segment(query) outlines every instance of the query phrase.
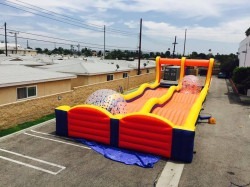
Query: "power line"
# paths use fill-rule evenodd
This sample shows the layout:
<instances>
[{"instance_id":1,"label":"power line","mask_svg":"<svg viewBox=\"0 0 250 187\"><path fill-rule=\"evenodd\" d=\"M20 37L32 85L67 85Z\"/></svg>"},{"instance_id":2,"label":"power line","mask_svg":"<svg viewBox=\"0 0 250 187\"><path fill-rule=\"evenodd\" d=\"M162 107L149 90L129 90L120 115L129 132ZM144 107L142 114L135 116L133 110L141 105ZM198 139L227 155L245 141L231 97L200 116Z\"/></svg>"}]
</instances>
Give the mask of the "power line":
<instances>
[{"instance_id":1,"label":"power line","mask_svg":"<svg viewBox=\"0 0 250 187\"><path fill-rule=\"evenodd\" d=\"M101 29L102 27L98 25L92 24L86 24L82 23L82 20L70 17L70 16L63 15L55 12L53 11L48 10L34 5L18 0L14 0L21 3L23 3L21 4L26 4L32 7L38 8L38 10L36 11L44 10L44 11L52 13L53 14L49 14L49 15L53 15L54 14L59 16L63 18L67 18L71 20L79 22L84 25L88 26L92 26L97 27ZM13 3L12 1L8 1L8 2ZM15 2L14 4L16 4ZM21 5L23 6L25 5Z\"/></svg>"},{"instance_id":2,"label":"power line","mask_svg":"<svg viewBox=\"0 0 250 187\"><path fill-rule=\"evenodd\" d=\"M73 43L67 43L55 41L51 41L39 39L37 39L26 37L19 36L18 38L28 40L26 39L40 42L42 42L55 44L66 45L70 45L75 46L77 47L79 43L71 44ZM84 47L91 48L102 49L104 48L94 46L90 46L84 45ZM113 49L112 47L108 47L107 49ZM129 48L124 48L126 49L130 49L134 50L135 49ZM13 37L15 36L7 35L9 37ZM0 34L1 36L5 36L4 34Z\"/></svg>"},{"instance_id":3,"label":"power line","mask_svg":"<svg viewBox=\"0 0 250 187\"><path fill-rule=\"evenodd\" d=\"M26 4L32 7L38 8L37 12L38 11L43 10L47 12L52 12L50 13L55 14L63 18L67 18L71 20L76 21L81 24L83 24L87 26L97 27L99 28L103 28L103 26L101 25L91 24L91 23L89 24L83 23L82 20L78 19L68 16L57 13L43 8L27 3L19 0L14 0L23 4ZM137 33L130 32L114 28L110 27L105 28L107 29L111 32L114 31L112 32L122 33L126 34L137 35ZM11 3L13 3L12 1ZM100 8L99 6L98 8Z\"/></svg>"},{"instance_id":4,"label":"power line","mask_svg":"<svg viewBox=\"0 0 250 187\"><path fill-rule=\"evenodd\" d=\"M46 18L56 21L79 27L99 32L102 32L102 27L104 26L100 26L93 24L87 24L82 22L82 20L81 20L67 16L62 15L54 12L52 11L47 10L40 7L35 6L28 3L25 3L21 1L15 0L17 1L30 6L34 7L36 8L32 8L27 6L12 2L8 1L8 3L13 4L18 6L8 5L10 4L0 3L0 4L24 11L36 15ZM115 33L120 35L127 36L135 35L136 34L124 31L117 29L113 29L111 28L107 30L110 33ZM60 16L61 18L57 19L46 16L44 16L46 15L50 15L48 16L53 16L57 15L57 17ZM45 15L42 15L32 11L34 11L35 11L36 11ZM68 21L72 22L73 21L75 23L69 23ZM23 9L24 6L28 10ZM44 12L40 10L48 11L46 12ZM62 19L62 18L64 19L63 21L58 19ZM51 13L46 13L49 12ZM33 10L31 11L29 10ZM20 8L21 7L23 8ZM85 26L82 26L83 25Z\"/></svg>"},{"instance_id":5,"label":"power line","mask_svg":"<svg viewBox=\"0 0 250 187\"><path fill-rule=\"evenodd\" d=\"M82 42L71 40L60 38L47 36L38 34L31 33L27 32L14 30L10 29L7 29L8 31L17 32L30 35L42 37L47 38L53 39L66 41L75 43L79 43L84 45L88 44L86 45L99 46L104 46L101 44L97 44L85 42ZM120 48L124 48L126 49L131 47L125 46L119 46L111 45L107 45L105 46L112 47ZM2 28L0 28L0 29L4 29Z\"/></svg>"},{"instance_id":6,"label":"power line","mask_svg":"<svg viewBox=\"0 0 250 187\"><path fill-rule=\"evenodd\" d=\"M36 15L46 18L56 21L68 24L70 25L79 27L91 30L98 32L102 32L102 30L92 29L94 28L89 28L79 25L71 23L57 19L53 18L43 15L27 10L17 7L3 3L0 3L1 4L5 6L11 7L16 9L20 10Z\"/></svg>"}]
</instances>

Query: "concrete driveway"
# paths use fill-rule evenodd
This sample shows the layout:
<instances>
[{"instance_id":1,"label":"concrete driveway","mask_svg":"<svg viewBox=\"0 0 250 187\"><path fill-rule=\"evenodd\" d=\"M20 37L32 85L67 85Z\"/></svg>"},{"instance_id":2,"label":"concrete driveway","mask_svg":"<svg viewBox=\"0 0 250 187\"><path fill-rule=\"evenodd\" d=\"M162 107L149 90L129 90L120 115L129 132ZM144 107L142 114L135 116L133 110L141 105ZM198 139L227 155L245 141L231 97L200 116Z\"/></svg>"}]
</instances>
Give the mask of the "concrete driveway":
<instances>
[{"instance_id":1,"label":"concrete driveway","mask_svg":"<svg viewBox=\"0 0 250 187\"><path fill-rule=\"evenodd\" d=\"M214 126L203 123L199 124L196 130L195 145L195 153L193 161L191 164L186 164L183 171L179 185L182 187L200 187L204 186L223 187L250 186L250 105L245 105L241 103L237 95L234 94L231 86L229 80L214 77L212 83L205 105L203 113L210 113L216 118L217 124Z\"/></svg>"}]
</instances>

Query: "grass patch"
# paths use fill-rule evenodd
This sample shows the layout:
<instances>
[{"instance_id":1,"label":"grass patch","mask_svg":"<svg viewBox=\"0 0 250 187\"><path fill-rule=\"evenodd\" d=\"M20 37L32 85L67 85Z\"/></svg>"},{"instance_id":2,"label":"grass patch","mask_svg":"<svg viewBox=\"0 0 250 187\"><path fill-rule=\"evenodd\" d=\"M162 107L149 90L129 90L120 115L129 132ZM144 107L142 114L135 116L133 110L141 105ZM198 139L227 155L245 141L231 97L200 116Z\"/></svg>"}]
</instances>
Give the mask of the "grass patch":
<instances>
[{"instance_id":1,"label":"grass patch","mask_svg":"<svg viewBox=\"0 0 250 187\"><path fill-rule=\"evenodd\" d=\"M2 137L15 132L19 131L32 126L36 125L45 121L47 121L51 119L55 118L55 114L53 113L54 114L50 114L38 119L33 121L27 122L17 125L17 126L6 129L0 131L0 137Z\"/></svg>"}]
</instances>

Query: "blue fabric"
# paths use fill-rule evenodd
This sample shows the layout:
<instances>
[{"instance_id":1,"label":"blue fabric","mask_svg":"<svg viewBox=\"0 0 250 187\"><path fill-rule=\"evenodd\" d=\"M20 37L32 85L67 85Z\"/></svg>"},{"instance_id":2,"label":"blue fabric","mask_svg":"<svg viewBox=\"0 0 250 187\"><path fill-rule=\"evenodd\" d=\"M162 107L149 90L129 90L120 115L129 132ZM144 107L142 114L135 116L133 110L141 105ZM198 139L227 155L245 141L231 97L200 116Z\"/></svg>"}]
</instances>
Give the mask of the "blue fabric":
<instances>
[{"instance_id":1,"label":"blue fabric","mask_svg":"<svg viewBox=\"0 0 250 187\"><path fill-rule=\"evenodd\" d=\"M56 134L60 136L66 136L67 138L68 134L68 116L67 111L66 111L55 109L56 123Z\"/></svg>"},{"instance_id":2,"label":"blue fabric","mask_svg":"<svg viewBox=\"0 0 250 187\"><path fill-rule=\"evenodd\" d=\"M84 139L78 139L76 140L88 146L97 152L103 155L103 156L112 160L124 163L128 165L137 165L141 167L148 168L152 168L156 162L160 161L160 157L155 155L147 154L142 153L113 147L106 145L101 144L94 142L88 141Z\"/></svg>"},{"instance_id":3,"label":"blue fabric","mask_svg":"<svg viewBox=\"0 0 250 187\"><path fill-rule=\"evenodd\" d=\"M172 142L171 159L180 161L188 163L191 163L193 158L193 154L194 142L195 133L194 131L190 131L178 129L173 129L173 133L172 138L173 136Z\"/></svg>"},{"instance_id":4,"label":"blue fabric","mask_svg":"<svg viewBox=\"0 0 250 187\"><path fill-rule=\"evenodd\" d=\"M110 145L114 147L118 147L119 139L119 120L117 119L112 119L111 117L110 122Z\"/></svg>"}]
</instances>

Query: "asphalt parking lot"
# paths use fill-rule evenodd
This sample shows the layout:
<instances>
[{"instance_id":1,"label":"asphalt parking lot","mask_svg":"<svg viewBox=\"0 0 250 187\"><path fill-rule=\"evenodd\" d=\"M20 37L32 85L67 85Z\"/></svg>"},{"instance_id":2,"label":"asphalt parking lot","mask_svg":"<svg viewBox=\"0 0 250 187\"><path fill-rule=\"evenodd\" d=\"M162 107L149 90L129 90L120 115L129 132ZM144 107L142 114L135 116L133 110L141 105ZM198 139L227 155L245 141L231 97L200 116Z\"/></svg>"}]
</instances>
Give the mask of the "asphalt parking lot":
<instances>
[{"instance_id":1,"label":"asphalt parking lot","mask_svg":"<svg viewBox=\"0 0 250 187\"><path fill-rule=\"evenodd\" d=\"M51 120L39 126L34 127L5 138L0 138L0 186L155 186L178 186L178 182L180 187L193 186L247 186L250 182L250 106L242 104L233 92L228 80L222 79L218 79L214 76L209 94L205 103L205 108L204 113L210 113L216 118L217 124L213 126L206 123L200 123L197 127L196 133L194 158L192 164L181 164L162 159L152 168L143 168L136 166L131 166L127 165L107 159L85 146L70 139L55 136L55 121ZM172 168L168 172L167 168L170 164ZM160 180L165 182L156 183ZM176 173L170 173L176 170ZM181 176L180 181L178 175Z\"/></svg>"},{"instance_id":2,"label":"asphalt parking lot","mask_svg":"<svg viewBox=\"0 0 250 187\"><path fill-rule=\"evenodd\" d=\"M5 139L1 140L0 145L0 174L1 172L0 182L1 186L153 186L155 182L161 173L166 163L166 160L161 160L152 168L145 169L137 166L130 166L107 159L82 144L73 141L68 139L64 139L53 135L55 131L55 121L51 119L51 121L40 127L25 131L21 133Z\"/></svg>"}]
</instances>

